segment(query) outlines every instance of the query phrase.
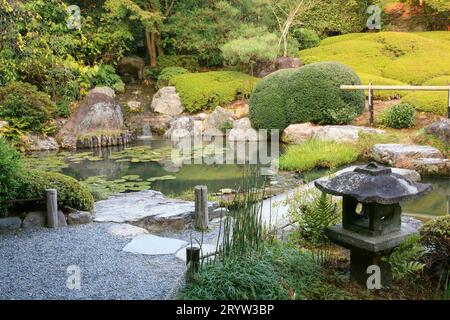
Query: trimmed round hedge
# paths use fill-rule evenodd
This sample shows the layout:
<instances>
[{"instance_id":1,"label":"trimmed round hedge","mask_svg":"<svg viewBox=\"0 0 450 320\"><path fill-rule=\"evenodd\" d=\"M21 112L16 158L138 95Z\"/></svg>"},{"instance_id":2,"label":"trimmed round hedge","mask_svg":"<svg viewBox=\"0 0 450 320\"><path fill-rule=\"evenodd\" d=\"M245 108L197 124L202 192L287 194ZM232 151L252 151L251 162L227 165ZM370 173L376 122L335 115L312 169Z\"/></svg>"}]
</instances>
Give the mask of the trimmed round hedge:
<instances>
[{"instance_id":1,"label":"trimmed round hedge","mask_svg":"<svg viewBox=\"0 0 450 320\"><path fill-rule=\"evenodd\" d=\"M15 194L19 186L19 182L18 181L21 170L21 163L20 154L2 137L0 137L0 215L6 212L7 207L6 202L12 196Z\"/></svg>"},{"instance_id":2,"label":"trimmed round hedge","mask_svg":"<svg viewBox=\"0 0 450 320\"><path fill-rule=\"evenodd\" d=\"M92 211L94 207L94 198L88 189L74 178L62 174L51 172L46 172L38 170L30 170L23 174L20 179L21 187L21 192L20 197L24 199L41 198L46 198L46 189L58 189L58 207L66 209L72 209L84 211Z\"/></svg>"},{"instance_id":3,"label":"trimmed round hedge","mask_svg":"<svg viewBox=\"0 0 450 320\"><path fill-rule=\"evenodd\" d=\"M340 89L340 84L357 85L361 84L359 77L353 70L342 64L331 62L321 62L305 66L301 68L281 70L266 77L258 83L250 99L250 118L253 126L257 129L277 129L282 130L291 124L310 122L321 124L344 124L348 123L363 112L365 104L365 94L360 90L345 91Z\"/></svg>"}]
</instances>

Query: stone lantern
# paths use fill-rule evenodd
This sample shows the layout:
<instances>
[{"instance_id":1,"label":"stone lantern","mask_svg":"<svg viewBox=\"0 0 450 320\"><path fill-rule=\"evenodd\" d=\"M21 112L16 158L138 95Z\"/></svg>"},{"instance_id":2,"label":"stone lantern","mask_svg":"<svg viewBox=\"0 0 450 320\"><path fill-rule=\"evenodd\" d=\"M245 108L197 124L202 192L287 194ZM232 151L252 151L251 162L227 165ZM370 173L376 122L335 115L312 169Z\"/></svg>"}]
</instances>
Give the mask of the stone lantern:
<instances>
[{"instance_id":1,"label":"stone lantern","mask_svg":"<svg viewBox=\"0 0 450 320\"><path fill-rule=\"evenodd\" d=\"M393 173L390 168L380 166L374 162L365 166L357 168L353 171L339 175L330 180L326 179L316 181L315 186L323 192L343 197L342 207L342 225L335 225L326 230L327 235L333 242L350 250L351 258L351 279L366 287L368 277L372 274L367 271L369 266L376 265L381 269L381 284L385 287L390 286L392 279L391 269L388 264L382 261L381 257L390 253L392 249L401 244L405 238L414 233L415 230L407 226L402 227L401 220L401 207L399 203L419 196L432 188L430 184L415 183L400 175Z\"/></svg>"}]
</instances>

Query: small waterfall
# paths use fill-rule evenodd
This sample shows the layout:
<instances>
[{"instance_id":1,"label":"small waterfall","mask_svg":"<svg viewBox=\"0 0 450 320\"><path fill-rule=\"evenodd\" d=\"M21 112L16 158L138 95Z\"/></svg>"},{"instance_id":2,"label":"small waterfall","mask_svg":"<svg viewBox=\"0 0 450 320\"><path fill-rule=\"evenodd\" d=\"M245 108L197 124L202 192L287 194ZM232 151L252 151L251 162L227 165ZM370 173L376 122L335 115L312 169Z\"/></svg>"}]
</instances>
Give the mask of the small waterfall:
<instances>
[{"instance_id":1,"label":"small waterfall","mask_svg":"<svg viewBox=\"0 0 450 320\"><path fill-rule=\"evenodd\" d=\"M138 138L143 139L150 139L152 138L152 134L150 124L146 123L144 123L142 129L142 135Z\"/></svg>"}]
</instances>

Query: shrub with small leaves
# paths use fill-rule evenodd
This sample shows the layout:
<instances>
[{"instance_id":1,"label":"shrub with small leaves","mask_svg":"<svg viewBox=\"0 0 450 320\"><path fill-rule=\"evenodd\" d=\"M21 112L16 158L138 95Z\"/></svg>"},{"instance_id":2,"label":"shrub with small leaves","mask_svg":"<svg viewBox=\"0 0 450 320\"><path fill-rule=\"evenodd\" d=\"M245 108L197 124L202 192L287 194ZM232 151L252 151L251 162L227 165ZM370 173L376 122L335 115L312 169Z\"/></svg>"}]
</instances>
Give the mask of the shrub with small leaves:
<instances>
[{"instance_id":1,"label":"shrub with small leaves","mask_svg":"<svg viewBox=\"0 0 450 320\"><path fill-rule=\"evenodd\" d=\"M415 113L414 107L409 104L405 103L400 103L402 104L395 105L389 108L384 111L381 117L381 123L386 126L393 128L399 129L404 128L409 128L413 126Z\"/></svg>"},{"instance_id":2,"label":"shrub with small leaves","mask_svg":"<svg viewBox=\"0 0 450 320\"><path fill-rule=\"evenodd\" d=\"M299 44L299 49L302 50L310 48L317 47L320 43L320 38L316 32L314 30L302 28L297 28L299 29L294 29L292 33L294 38L296 39Z\"/></svg>"},{"instance_id":3,"label":"shrub with small leaves","mask_svg":"<svg viewBox=\"0 0 450 320\"><path fill-rule=\"evenodd\" d=\"M164 69L163 69L159 75L158 78L157 83L156 85L158 89L169 85L170 80L175 76L185 74L190 72L186 69L182 67L168 67Z\"/></svg>"},{"instance_id":4,"label":"shrub with small leaves","mask_svg":"<svg viewBox=\"0 0 450 320\"><path fill-rule=\"evenodd\" d=\"M40 91L34 86L30 84L21 82L13 82L4 87L0 87L0 118L14 123L14 120L19 120L27 125L21 129L23 129L31 132L40 133L48 132L48 130L51 126L51 122L57 112L57 108L48 95Z\"/></svg>"},{"instance_id":5,"label":"shrub with small leaves","mask_svg":"<svg viewBox=\"0 0 450 320\"><path fill-rule=\"evenodd\" d=\"M421 240L423 244L427 249L425 257L427 268L437 267L444 270L449 271L450 269L450 215L438 217L422 225L420 230Z\"/></svg>"},{"instance_id":6,"label":"shrub with small leaves","mask_svg":"<svg viewBox=\"0 0 450 320\"><path fill-rule=\"evenodd\" d=\"M5 201L10 199L15 193L19 185L18 181L21 167L20 155L13 147L9 145L7 141L2 137L0 137L0 214L6 212L7 205Z\"/></svg>"}]
</instances>

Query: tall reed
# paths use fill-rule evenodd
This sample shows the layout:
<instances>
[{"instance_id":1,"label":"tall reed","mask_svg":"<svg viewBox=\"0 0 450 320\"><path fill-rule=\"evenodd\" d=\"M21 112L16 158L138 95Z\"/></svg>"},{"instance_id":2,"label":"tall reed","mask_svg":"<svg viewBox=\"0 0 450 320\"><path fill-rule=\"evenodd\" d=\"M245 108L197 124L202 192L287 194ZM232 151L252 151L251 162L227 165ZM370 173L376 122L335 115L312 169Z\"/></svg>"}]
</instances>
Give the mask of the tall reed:
<instances>
[{"instance_id":1,"label":"tall reed","mask_svg":"<svg viewBox=\"0 0 450 320\"><path fill-rule=\"evenodd\" d=\"M218 244L221 259L225 260L230 257L244 254L250 250L258 250L264 243L266 233L269 227L265 223L262 214L262 204L265 194L266 179L261 179L259 166L249 166L244 168L243 178L239 189L237 190L235 202L239 204L232 212L222 219L219 235Z\"/></svg>"}]
</instances>

